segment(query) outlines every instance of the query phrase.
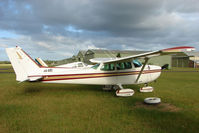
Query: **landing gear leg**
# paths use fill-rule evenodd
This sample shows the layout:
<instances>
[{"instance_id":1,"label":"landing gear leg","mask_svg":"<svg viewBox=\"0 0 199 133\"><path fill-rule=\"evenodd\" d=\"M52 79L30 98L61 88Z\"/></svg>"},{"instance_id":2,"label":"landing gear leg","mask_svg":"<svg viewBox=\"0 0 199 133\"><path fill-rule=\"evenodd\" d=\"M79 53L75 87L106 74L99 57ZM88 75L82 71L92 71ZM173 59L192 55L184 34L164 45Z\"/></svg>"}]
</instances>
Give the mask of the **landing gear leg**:
<instances>
[{"instance_id":1,"label":"landing gear leg","mask_svg":"<svg viewBox=\"0 0 199 133\"><path fill-rule=\"evenodd\" d=\"M122 85L120 84L118 84L118 85L121 90L124 89Z\"/></svg>"},{"instance_id":2,"label":"landing gear leg","mask_svg":"<svg viewBox=\"0 0 199 133\"><path fill-rule=\"evenodd\" d=\"M148 83L146 83L145 82L144 87L147 87L148 85Z\"/></svg>"},{"instance_id":3,"label":"landing gear leg","mask_svg":"<svg viewBox=\"0 0 199 133\"><path fill-rule=\"evenodd\" d=\"M117 85L113 85L112 88L115 90L119 90L121 88Z\"/></svg>"}]
</instances>

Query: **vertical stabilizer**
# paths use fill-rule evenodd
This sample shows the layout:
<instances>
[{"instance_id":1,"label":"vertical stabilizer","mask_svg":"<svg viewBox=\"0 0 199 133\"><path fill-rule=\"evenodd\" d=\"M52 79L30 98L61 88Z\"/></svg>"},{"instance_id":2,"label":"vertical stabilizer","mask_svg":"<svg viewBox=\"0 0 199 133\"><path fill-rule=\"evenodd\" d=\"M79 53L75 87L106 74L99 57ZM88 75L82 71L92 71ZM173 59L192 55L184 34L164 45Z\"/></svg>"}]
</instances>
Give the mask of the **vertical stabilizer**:
<instances>
[{"instance_id":1,"label":"vertical stabilizer","mask_svg":"<svg viewBox=\"0 0 199 133\"><path fill-rule=\"evenodd\" d=\"M35 74L37 74L39 71L39 67L37 63L27 54L19 47L14 47L16 48L6 48L6 51L8 56L10 60L16 75L16 80L18 81L22 81L20 82L27 80L28 80L28 76Z\"/></svg>"}]
</instances>

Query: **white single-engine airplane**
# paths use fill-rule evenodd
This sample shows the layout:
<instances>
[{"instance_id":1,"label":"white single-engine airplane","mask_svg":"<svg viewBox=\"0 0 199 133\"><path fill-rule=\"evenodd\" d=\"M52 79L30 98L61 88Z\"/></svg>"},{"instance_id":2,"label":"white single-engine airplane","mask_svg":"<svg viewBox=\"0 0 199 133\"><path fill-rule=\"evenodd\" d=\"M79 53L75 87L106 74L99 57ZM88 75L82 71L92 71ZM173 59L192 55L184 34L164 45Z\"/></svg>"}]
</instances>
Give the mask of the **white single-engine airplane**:
<instances>
[{"instance_id":1,"label":"white single-engine airplane","mask_svg":"<svg viewBox=\"0 0 199 133\"><path fill-rule=\"evenodd\" d=\"M91 59L90 61L97 64L91 67L87 67L84 69L80 68L58 67L51 67L43 66L36 62L24 51L19 47L17 46L13 48L6 48L6 51L13 67L16 75L16 80L21 82L26 81L36 81L46 83L57 83L80 84L84 84L101 85L110 86L113 88L117 88L116 95L121 96L130 96L134 94L134 91L131 89L124 89L121 85L138 84L146 84L155 80L160 76L161 72L161 67L153 65L146 65L148 61L151 57L174 53L175 52L191 51L196 49L193 47L189 47L187 46L170 48L146 53L119 58L101 58ZM142 64L136 59L142 58L146 61Z\"/></svg>"}]
</instances>

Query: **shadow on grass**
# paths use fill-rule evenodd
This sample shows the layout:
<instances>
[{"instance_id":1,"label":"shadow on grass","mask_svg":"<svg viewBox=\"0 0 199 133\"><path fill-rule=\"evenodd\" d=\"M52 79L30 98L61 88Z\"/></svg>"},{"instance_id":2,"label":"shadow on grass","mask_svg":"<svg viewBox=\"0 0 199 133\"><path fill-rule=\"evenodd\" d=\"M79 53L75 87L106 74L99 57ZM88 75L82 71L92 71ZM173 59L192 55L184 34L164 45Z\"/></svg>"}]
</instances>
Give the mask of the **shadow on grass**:
<instances>
[{"instance_id":1,"label":"shadow on grass","mask_svg":"<svg viewBox=\"0 0 199 133\"><path fill-rule=\"evenodd\" d=\"M134 95L133 98L121 99L124 105L125 104L126 105L128 109L127 113L129 113L129 116L133 115L133 119L136 119L137 122L143 126L143 132L149 132L157 133L155 132L162 133L178 133L176 132L183 133L187 133L189 132L194 133L198 133L199 129L199 119L193 115L193 114L197 114L196 112L192 114L191 113L184 110L183 109L169 103L161 103L157 105L148 105L144 104L144 97L142 97L138 95Z\"/></svg>"},{"instance_id":2,"label":"shadow on grass","mask_svg":"<svg viewBox=\"0 0 199 133\"><path fill-rule=\"evenodd\" d=\"M24 93L32 94L44 92L55 92L53 93L57 92L55 93L61 92L59 93L68 92L80 92L84 91L89 92L87 91L91 92L102 91L102 86L92 85L84 85L68 84L50 84L34 83L25 83L22 88L24 89Z\"/></svg>"},{"instance_id":3,"label":"shadow on grass","mask_svg":"<svg viewBox=\"0 0 199 133\"><path fill-rule=\"evenodd\" d=\"M16 92L21 96L41 96L46 97L50 96L54 97L65 96L89 96L87 95L93 96L91 95L95 96L96 95L100 97L116 97L115 92L115 90L107 91L102 90L102 87L104 86L98 85L88 85L70 84L50 84L35 82L26 82L16 85L18 86L17 89L21 91ZM139 87L140 86L134 85L124 85L124 88L131 88L135 90L136 94L137 94ZM127 103L132 101L132 97L126 98L128 99L124 99L121 97L117 97L117 99L122 99L127 102ZM134 100L134 95L133 98Z\"/></svg>"},{"instance_id":4,"label":"shadow on grass","mask_svg":"<svg viewBox=\"0 0 199 133\"><path fill-rule=\"evenodd\" d=\"M70 84L46 84L33 82L31 83L26 83L28 82L22 84L20 88L21 88L22 91L21 92L22 96L23 94L34 95L42 94L59 95L71 94L80 95L85 95L90 93L98 95L100 92L103 96L104 94L111 95L115 96L115 90L107 91L102 90L102 87L104 86L96 85L88 85ZM135 85L125 85L124 88L131 88L135 90L138 90L139 86Z\"/></svg>"},{"instance_id":5,"label":"shadow on grass","mask_svg":"<svg viewBox=\"0 0 199 133\"><path fill-rule=\"evenodd\" d=\"M24 93L37 93L41 92L41 89L37 88L27 87L24 88Z\"/></svg>"},{"instance_id":6,"label":"shadow on grass","mask_svg":"<svg viewBox=\"0 0 199 133\"><path fill-rule=\"evenodd\" d=\"M145 125L147 129L148 128L151 129L152 132L171 133L179 132L182 133L188 133L186 132L197 133L199 129L198 125L199 123L199 121L198 120L190 116L184 112L179 111L175 112L167 111L159 109L158 107L146 108L140 107L142 108L134 108L134 110L138 118L141 122L143 124L143 128Z\"/></svg>"}]
</instances>

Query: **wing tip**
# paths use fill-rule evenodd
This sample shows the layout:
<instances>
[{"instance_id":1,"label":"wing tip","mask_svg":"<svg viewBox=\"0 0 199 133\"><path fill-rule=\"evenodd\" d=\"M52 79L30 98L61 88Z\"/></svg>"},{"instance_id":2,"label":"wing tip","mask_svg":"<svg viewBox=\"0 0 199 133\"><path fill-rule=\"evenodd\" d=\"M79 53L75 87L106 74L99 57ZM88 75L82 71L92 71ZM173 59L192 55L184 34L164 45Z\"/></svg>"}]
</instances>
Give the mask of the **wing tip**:
<instances>
[{"instance_id":1,"label":"wing tip","mask_svg":"<svg viewBox=\"0 0 199 133\"><path fill-rule=\"evenodd\" d=\"M180 46L178 47L174 47L161 50L161 51L166 52L179 52L188 51L192 51L196 50L195 47L187 46Z\"/></svg>"}]
</instances>

